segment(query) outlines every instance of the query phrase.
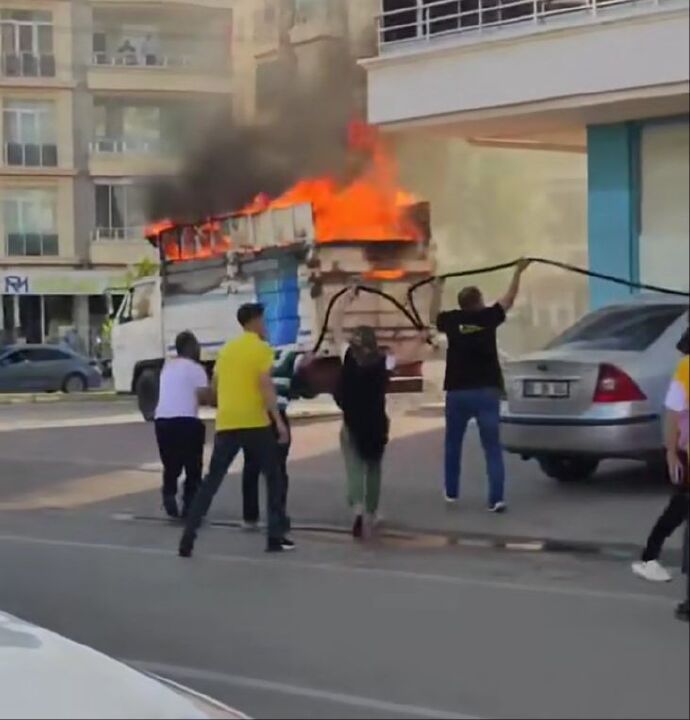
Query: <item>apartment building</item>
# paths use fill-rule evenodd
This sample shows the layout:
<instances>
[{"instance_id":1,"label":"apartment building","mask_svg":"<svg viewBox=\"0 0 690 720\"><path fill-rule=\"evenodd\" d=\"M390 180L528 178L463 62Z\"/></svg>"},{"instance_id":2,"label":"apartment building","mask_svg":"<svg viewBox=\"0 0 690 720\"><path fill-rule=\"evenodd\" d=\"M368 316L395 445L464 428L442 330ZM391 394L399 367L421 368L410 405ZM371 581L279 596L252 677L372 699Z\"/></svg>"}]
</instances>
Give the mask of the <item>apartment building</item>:
<instances>
[{"instance_id":1,"label":"apartment building","mask_svg":"<svg viewBox=\"0 0 690 720\"><path fill-rule=\"evenodd\" d=\"M95 339L106 313L105 289L124 286L128 268L151 253L142 233L145 218L143 179L176 171L185 144L203 113L232 102L232 0L0 0L0 254L0 329L5 340L38 342L57 338L70 327L75 327L87 347Z\"/></svg>"},{"instance_id":2,"label":"apartment building","mask_svg":"<svg viewBox=\"0 0 690 720\"><path fill-rule=\"evenodd\" d=\"M270 110L273 100L285 85L297 79L315 79L330 64L349 58L353 60L371 55L376 47L375 19L379 8L379 0L239 0L235 6L233 29L233 65L236 71L235 101L238 117L251 122ZM361 75L362 106L364 104L366 77Z\"/></svg>"},{"instance_id":3,"label":"apartment building","mask_svg":"<svg viewBox=\"0 0 690 720\"><path fill-rule=\"evenodd\" d=\"M495 148L523 148L581 153L586 157L589 265L592 269L638 281L688 290L688 114L689 110L688 31L688 0L382 0L378 17L378 50L363 63L368 75L369 120L401 135L459 138ZM595 307L628 294L626 288L595 280L589 284L590 303Z\"/></svg>"}]
</instances>

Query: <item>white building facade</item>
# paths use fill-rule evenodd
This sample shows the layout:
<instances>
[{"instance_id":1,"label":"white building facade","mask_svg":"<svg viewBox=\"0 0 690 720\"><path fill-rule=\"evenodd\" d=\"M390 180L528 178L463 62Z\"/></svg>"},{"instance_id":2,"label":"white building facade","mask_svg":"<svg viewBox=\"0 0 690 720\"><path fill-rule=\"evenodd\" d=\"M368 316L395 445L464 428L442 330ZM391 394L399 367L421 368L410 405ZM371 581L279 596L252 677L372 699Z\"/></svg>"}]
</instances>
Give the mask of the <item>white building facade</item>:
<instances>
[{"instance_id":1,"label":"white building facade","mask_svg":"<svg viewBox=\"0 0 690 720\"><path fill-rule=\"evenodd\" d=\"M363 62L368 74L369 120L394 132L413 130L444 133L487 145L587 152L589 268L637 281L688 291L688 141L689 83L688 0L384 0L378 21L379 55ZM599 281L590 282L590 303L596 307L628 293L626 288Z\"/></svg>"}]
</instances>

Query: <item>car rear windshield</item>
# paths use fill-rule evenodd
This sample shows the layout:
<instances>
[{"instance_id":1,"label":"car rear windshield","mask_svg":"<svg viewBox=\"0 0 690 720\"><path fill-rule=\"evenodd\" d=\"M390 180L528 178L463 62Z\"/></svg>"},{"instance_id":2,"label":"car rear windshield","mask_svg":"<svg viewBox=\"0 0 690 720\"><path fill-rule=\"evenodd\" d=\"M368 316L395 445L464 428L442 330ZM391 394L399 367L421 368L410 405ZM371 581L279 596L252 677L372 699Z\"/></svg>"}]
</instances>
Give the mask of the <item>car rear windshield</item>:
<instances>
[{"instance_id":1,"label":"car rear windshield","mask_svg":"<svg viewBox=\"0 0 690 720\"><path fill-rule=\"evenodd\" d=\"M676 304L656 304L606 308L589 314L549 344L548 349L569 345L594 350L643 351L650 346L687 310L687 306Z\"/></svg>"}]
</instances>

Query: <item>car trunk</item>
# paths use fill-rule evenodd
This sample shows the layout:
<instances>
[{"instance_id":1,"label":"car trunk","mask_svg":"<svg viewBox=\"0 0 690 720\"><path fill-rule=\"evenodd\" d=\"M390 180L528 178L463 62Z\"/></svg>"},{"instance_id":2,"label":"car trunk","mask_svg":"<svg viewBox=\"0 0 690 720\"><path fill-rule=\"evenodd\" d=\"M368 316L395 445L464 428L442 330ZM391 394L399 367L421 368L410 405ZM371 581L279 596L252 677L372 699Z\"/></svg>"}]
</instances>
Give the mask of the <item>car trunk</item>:
<instances>
[{"instance_id":1,"label":"car trunk","mask_svg":"<svg viewBox=\"0 0 690 720\"><path fill-rule=\"evenodd\" d=\"M507 364L505 368L509 411L514 414L557 415L567 416L578 415L591 407L597 385L602 364L616 365L623 368L628 367L637 353L612 351L600 352L584 349L580 351L567 345L561 348L542 351Z\"/></svg>"}]
</instances>

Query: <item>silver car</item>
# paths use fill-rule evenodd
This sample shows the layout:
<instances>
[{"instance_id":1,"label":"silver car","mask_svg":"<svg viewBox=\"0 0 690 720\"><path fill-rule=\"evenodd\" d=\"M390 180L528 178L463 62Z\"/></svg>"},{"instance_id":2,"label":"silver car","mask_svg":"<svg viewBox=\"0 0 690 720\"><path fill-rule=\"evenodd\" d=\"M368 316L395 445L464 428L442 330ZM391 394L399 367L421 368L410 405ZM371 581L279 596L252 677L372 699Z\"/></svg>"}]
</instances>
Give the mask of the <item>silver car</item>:
<instances>
[{"instance_id":1,"label":"silver car","mask_svg":"<svg viewBox=\"0 0 690 720\"><path fill-rule=\"evenodd\" d=\"M502 408L501 427L503 445L508 452L519 454L525 459L535 458L547 475L559 480L577 480L594 474L601 460L615 458L639 460L654 464L663 459L663 402L670 378L680 357L676 345L688 325L688 302L672 296L641 295L628 302L610 306L590 313L542 350L507 363L505 367L507 399Z\"/></svg>"},{"instance_id":2,"label":"silver car","mask_svg":"<svg viewBox=\"0 0 690 720\"><path fill-rule=\"evenodd\" d=\"M17 345L0 348L0 392L51 392L62 391L68 393L79 392L100 387L103 378L95 362L77 354L66 346L46 345Z\"/></svg>"}]
</instances>

